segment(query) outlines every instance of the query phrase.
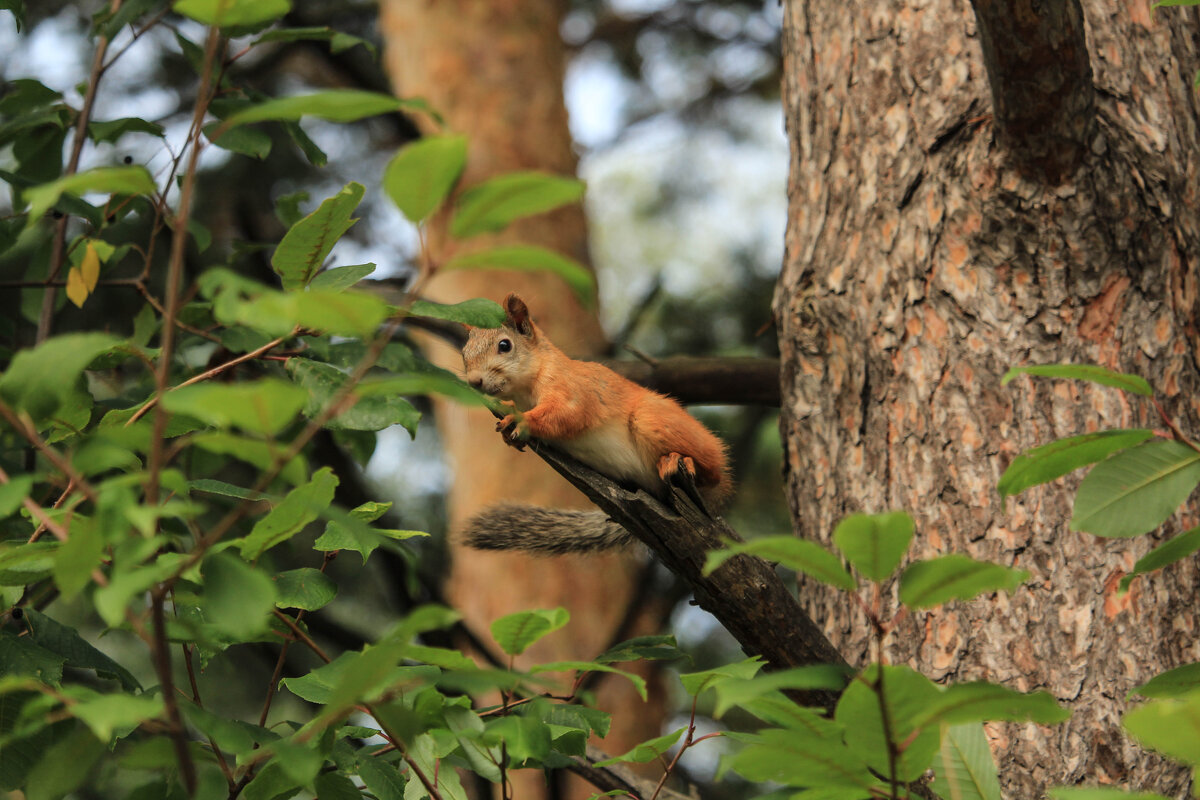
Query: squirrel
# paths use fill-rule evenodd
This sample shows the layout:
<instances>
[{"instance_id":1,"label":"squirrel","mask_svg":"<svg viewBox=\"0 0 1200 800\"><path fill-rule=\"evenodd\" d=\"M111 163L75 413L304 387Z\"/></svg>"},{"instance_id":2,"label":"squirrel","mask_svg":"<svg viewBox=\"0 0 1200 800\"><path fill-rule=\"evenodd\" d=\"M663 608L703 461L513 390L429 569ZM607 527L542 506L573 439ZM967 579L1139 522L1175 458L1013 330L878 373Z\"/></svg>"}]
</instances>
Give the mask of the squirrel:
<instances>
[{"instance_id":1,"label":"squirrel","mask_svg":"<svg viewBox=\"0 0 1200 800\"><path fill-rule=\"evenodd\" d=\"M520 449L531 436L552 443L588 466L617 481L629 482L661 498L665 482L687 471L705 504L718 509L733 490L723 443L674 400L632 382L600 364L572 359L557 348L534 322L524 301L512 292L504 298L505 320L500 328L468 327L468 338L462 350L467 383L500 400L510 410L495 426L507 443ZM578 511L503 504L487 509L468 522L462 541L475 549L518 550L545 555L606 550L631 545L636 539L601 511Z\"/></svg>"}]
</instances>

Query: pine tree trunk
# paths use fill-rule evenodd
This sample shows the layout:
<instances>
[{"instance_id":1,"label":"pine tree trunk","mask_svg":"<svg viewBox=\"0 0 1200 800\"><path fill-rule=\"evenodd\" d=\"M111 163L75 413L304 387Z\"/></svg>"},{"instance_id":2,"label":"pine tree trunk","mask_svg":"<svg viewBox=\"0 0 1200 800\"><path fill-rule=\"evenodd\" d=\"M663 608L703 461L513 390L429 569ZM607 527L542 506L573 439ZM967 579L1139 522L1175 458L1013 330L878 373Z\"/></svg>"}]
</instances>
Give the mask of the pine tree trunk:
<instances>
[{"instance_id":1,"label":"pine tree trunk","mask_svg":"<svg viewBox=\"0 0 1200 800\"><path fill-rule=\"evenodd\" d=\"M989 679L1022 690L1045 688L1075 712L1063 726L989 725L1006 796L1032 798L1056 784L1110 783L1180 795L1187 773L1140 749L1119 727L1128 690L1162 670L1198 658L1195 559L1138 580L1126 596L1117 596L1117 581L1161 536L1108 541L1067 529L1077 477L1026 492L1001 507L995 482L1016 453L1054 438L1110 427L1161 427L1151 407L1110 388L1021 378L1002 388L999 379L1012 365L1085 361L1145 376L1185 431L1200 436L1197 168L1200 142L1194 75L1200 64L1197 16L1192 9L1149 9L1149 2L1086 2L1076 45L1058 50L1065 66L1025 59L1033 80L1081 77L1042 112L1063 126L1048 143L1016 119L1025 109L1003 94L1004 35L1047 12L1077 13L1065 4L974 4L935 0L891 5L793 0L786 8L784 102L791 147L787 249L775 304L784 363L782 423L790 501L800 536L827 542L838 519L855 511L909 510L918 521L913 557L956 551L1030 570L1033 578L1017 591L913 614L898 630L892 656L939 680ZM805 603L853 664L867 661L868 628L863 613L837 593L808 582L801 588ZM1163 529L1171 535L1200 521L1190 506ZM982 49L980 30L1000 18L998 36Z\"/></svg>"},{"instance_id":2,"label":"pine tree trunk","mask_svg":"<svg viewBox=\"0 0 1200 800\"><path fill-rule=\"evenodd\" d=\"M386 66L398 96L424 98L444 117L448 130L469 136L469 158L461 185L468 186L501 173L529 169L574 176L576 167L562 92L566 53L558 31L564 4L556 0L383 0L379 6L386 47ZM652 603L640 610L621 637L619 627L638 591L639 557L633 554L532 558L523 555L475 551L455 545L452 537L469 517L488 505L507 501L557 507L593 507L585 498L532 453L505 447L489 413L442 402L437 409L438 427L455 474L449 500L452 566L446 585L447 598L481 639L490 643L489 625L497 617L519 610L565 606L571 613L571 624L531 648L517 664L593 658L618 639L653 632L645 627L658 617ZM522 293L535 317L556 344L572 355L596 354L605 344L595 313L583 309L564 283L553 276L524 273L451 271L436 277L426 294L445 303L481 296L498 301L510 290ZM587 263L586 230L581 206L575 206L518 222L497 236L455 242L436 223L429 232L433 256L444 261L456 253L504 242L535 243ZM625 681L604 680L598 687L598 705L614 714L613 729L601 746L615 754L659 733L663 711L660 697L644 704ZM516 774L516 797L533 798L546 793L544 776L526 771ZM431 357L450 369L462 370L461 355L442 344L431 343ZM587 797L595 792L575 779L571 796Z\"/></svg>"}]
</instances>

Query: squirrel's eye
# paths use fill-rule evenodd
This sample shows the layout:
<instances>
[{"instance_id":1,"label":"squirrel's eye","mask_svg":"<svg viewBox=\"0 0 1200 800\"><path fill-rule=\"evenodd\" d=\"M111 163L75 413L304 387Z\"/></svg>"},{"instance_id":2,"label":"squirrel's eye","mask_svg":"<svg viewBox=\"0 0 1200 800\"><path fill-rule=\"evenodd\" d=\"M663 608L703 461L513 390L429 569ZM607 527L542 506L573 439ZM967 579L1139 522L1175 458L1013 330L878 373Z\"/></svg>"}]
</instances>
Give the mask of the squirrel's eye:
<instances>
[{"instance_id":1,"label":"squirrel's eye","mask_svg":"<svg viewBox=\"0 0 1200 800\"><path fill-rule=\"evenodd\" d=\"M498 342L498 352L503 353L509 353L512 349L512 342L506 338L502 339Z\"/></svg>"}]
</instances>

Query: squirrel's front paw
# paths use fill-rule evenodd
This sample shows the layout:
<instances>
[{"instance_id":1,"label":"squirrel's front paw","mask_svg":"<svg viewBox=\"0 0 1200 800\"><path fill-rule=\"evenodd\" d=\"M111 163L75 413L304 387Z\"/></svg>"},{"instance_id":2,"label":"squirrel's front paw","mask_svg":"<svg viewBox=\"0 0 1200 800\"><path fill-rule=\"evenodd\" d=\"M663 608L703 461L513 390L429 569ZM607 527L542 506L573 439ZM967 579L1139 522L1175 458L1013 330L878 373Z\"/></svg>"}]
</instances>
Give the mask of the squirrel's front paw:
<instances>
[{"instance_id":1,"label":"squirrel's front paw","mask_svg":"<svg viewBox=\"0 0 1200 800\"><path fill-rule=\"evenodd\" d=\"M505 442L510 446L523 450L530 435L529 426L520 414L508 414L499 420L496 426L496 430L501 433Z\"/></svg>"}]
</instances>

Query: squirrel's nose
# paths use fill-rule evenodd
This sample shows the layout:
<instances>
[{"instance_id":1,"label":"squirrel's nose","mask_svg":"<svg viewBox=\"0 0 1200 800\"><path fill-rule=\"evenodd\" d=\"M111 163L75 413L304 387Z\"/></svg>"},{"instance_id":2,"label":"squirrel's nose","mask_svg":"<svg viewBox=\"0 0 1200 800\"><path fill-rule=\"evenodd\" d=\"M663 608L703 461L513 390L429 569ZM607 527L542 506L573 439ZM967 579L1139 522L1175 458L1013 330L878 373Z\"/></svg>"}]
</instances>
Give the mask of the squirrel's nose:
<instances>
[{"instance_id":1,"label":"squirrel's nose","mask_svg":"<svg viewBox=\"0 0 1200 800\"><path fill-rule=\"evenodd\" d=\"M477 375L468 375L467 378L468 383L475 389L481 389L483 384L483 379L482 375L475 374Z\"/></svg>"}]
</instances>

